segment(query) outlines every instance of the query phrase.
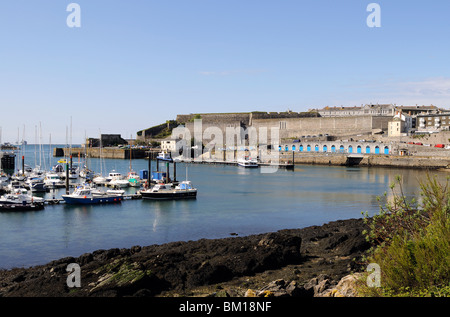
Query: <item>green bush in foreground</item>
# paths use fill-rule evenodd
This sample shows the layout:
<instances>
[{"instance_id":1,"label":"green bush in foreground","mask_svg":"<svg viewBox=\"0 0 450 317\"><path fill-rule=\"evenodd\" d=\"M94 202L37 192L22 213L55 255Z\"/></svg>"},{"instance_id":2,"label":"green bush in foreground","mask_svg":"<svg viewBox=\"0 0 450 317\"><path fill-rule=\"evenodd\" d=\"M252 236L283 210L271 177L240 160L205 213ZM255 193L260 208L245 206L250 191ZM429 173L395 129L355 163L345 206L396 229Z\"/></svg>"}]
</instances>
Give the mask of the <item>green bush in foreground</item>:
<instances>
[{"instance_id":1,"label":"green bush in foreground","mask_svg":"<svg viewBox=\"0 0 450 317\"><path fill-rule=\"evenodd\" d=\"M379 265L381 276L381 287L369 287L365 285L360 287L360 293L364 296L450 296L450 194L448 179L446 184L441 184L434 178L428 176L426 182L420 184L422 192L418 203L414 200L408 201L402 191L400 177L397 177L400 193L395 192L396 183L391 185L393 200L380 208L380 213L371 218L364 216L369 228L365 233L368 241L372 242L373 246L366 259L368 263L375 263Z\"/></svg>"}]
</instances>

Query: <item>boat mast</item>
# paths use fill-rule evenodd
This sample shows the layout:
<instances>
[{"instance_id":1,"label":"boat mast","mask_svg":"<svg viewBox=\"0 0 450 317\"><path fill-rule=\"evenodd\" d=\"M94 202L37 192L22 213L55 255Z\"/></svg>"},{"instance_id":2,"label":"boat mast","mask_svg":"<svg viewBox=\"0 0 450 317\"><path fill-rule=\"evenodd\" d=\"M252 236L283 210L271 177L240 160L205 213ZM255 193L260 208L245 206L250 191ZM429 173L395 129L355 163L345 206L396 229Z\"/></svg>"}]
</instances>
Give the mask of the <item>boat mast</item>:
<instances>
[{"instance_id":1,"label":"boat mast","mask_svg":"<svg viewBox=\"0 0 450 317\"><path fill-rule=\"evenodd\" d=\"M34 154L35 168L37 167L37 147L36 149L37 143L37 127L35 124L35 142L34 146L35 152Z\"/></svg>"},{"instance_id":2,"label":"boat mast","mask_svg":"<svg viewBox=\"0 0 450 317\"><path fill-rule=\"evenodd\" d=\"M49 139L49 148L50 146L49 153L49 164L51 167L52 163L51 165L52 148L51 138L51 134L50 132Z\"/></svg>"},{"instance_id":3,"label":"boat mast","mask_svg":"<svg viewBox=\"0 0 450 317\"><path fill-rule=\"evenodd\" d=\"M41 169L42 167L42 129L41 122L39 122L40 127L39 134L39 163ZM44 168L46 171L46 166Z\"/></svg>"}]
</instances>

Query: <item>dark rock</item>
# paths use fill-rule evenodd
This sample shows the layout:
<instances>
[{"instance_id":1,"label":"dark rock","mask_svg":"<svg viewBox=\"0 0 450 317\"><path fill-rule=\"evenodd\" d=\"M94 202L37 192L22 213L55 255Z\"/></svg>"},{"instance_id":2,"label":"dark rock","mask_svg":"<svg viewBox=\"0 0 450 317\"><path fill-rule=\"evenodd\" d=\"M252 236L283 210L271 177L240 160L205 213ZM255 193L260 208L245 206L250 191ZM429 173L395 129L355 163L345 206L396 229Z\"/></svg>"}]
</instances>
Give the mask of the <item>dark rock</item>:
<instances>
[{"instance_id":1,"label":"dark rock","mask_svg":"<svg viewBox=\"0 0 450 317\"><path fill-rule=\"evenodd\" d=\"M154 296L166 291L173 291L185 293L196 287L226 282L239 277L250 277L269 270L279 270L290 265L295 265L295 270L291 270L286 277L273 283L270 293L279 296L309 296L313 293L331 285L344 276L352 265L351 259L360 255L368 246L361 234L364 224L362 219L351 219L300 229L287 229L276 232L242 237L235 236L222 239L202 239L197 241L175 242L160 245L134 246L129 249L98 250L75 258L69 257L54 261L47 264L26 269L0 270L0 296ZM66 284L68 274L66 270L68 263L78 263L81 268L81 288L69 289ZM314 273L326 272L331 272L330 276L320 276L302 286L298 282L292 281L296 274L306 277ZM236 294L231 290L222 290L230 294Z\"/></svg>"},{"instance_id":2,"label":"dark rock","mask_svg":"<svg viewBox=\"0 0 450 317\"><path fill-rule=\"evenodd\" d=\"M94 257L92 253L86 253L82 255L75 261L75 262L79 264L81 266L83 266L89 263L94 260Z\"/></svg>"}]
</instances>

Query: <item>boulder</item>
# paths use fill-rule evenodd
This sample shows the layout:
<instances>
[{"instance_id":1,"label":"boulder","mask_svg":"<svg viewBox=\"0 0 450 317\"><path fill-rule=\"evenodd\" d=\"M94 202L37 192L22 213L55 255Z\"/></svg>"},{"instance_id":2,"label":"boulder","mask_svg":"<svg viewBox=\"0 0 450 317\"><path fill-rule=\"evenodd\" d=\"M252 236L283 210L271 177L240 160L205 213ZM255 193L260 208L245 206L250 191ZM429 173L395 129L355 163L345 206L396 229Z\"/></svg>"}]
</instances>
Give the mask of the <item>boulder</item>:
<instances>
[{"instance_id":1,"label":"boulder","mask_svg":"<svg viewBox=\"0 0 450 317\"><path fill-rule=\"evenodd\" d=\"M355 297L358 295L357 288L357 283L361 278L363 274L361 273L351 274L343 277L335 287L327 290L320 295L323 297Z\"/></svg>"}]
</instances>

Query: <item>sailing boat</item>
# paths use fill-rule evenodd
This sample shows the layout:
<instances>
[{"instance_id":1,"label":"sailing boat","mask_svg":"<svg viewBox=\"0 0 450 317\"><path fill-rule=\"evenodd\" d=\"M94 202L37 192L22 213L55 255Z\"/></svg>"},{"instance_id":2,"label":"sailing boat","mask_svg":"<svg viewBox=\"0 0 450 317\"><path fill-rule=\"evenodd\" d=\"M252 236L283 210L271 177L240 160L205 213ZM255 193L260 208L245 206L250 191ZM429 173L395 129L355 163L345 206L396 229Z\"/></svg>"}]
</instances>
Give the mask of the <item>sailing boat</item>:
<instances>
[{"instance_id":1,"label":"sailing boat","mask_svg":"<svg viewBox=\"0 0 450 317\"><path fill-rule=\"evenodd\" d=\"M87 142L85 145L85 155L84 153L85 161L84 166L80 171L79 176L87 180L92 180L94 173L93 171L89 169L88 164L88 157L87 146ZM85 135L85 140L87 139L86 136L86 132Z\"/></svg>"},{"instance_id":2,"label":"sailing boat","mask_svg":"<svg viewBox=\"0 0 450 317\"><path fill-rule=\"evenodd\" d=\"M127 176L128 182L129 182L129 186L134 187L140 187L141 183L141 181L140 177L132 168L132 148L130 143L130 165L129 172Z\"/></svg>"},{"instance_id":3,"label":"sailing boat","mask_svg":"<svg viewBox=\"0 0 450 317\"><path fill-rule=\"evenodd\" d=\"M104 185L108 184L111 179L109 179L103 176L103 166L102 147L102 142L101 133L99 138L100 144L100 149L99 147L100 155L100 175L94 176L94 178L92 180L94 184L99 185Z\"/></svg>"}]
</instances>

